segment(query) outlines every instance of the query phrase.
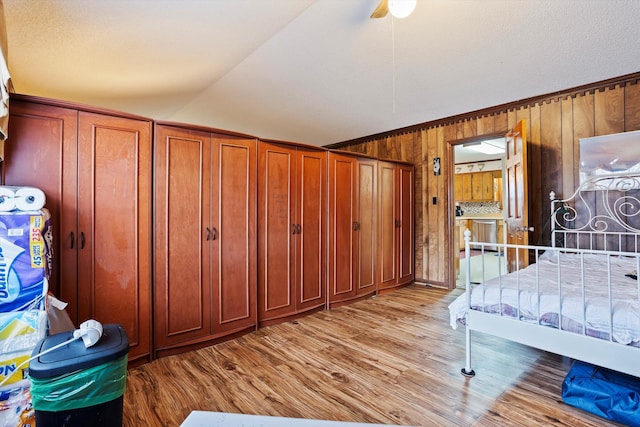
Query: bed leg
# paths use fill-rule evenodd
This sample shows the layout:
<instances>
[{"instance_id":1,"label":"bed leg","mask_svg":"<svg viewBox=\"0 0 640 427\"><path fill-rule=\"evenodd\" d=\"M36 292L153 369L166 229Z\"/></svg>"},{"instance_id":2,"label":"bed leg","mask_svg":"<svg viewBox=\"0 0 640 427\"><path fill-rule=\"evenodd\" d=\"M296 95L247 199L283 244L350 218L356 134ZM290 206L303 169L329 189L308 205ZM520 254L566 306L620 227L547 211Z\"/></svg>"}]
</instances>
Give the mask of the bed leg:
<instances>
[{"instance_id":1,"label":"bed leg","mask_svg":"<svg viewBox=\"0 0 640 427\"><path fill-rule=\"evenodd\" d=\"M466 363L465 367L461 369L461 374L466 377L470 378L475 376L475 372L471 368L471 332L468 326L465 328L466 334Z\"/></svg>"},{"instance_id":2,"label":"bed leg","mask_svg":"<svg viewBox=\"0 0 640 427\"><path fill-rule=\"evenodd\" d=\"M475 376L475 371L473 370L467 371L466 368L462 368L461 370L461 374L466 377L469 378L471 378Z\"/></svg>"}]
</instances>

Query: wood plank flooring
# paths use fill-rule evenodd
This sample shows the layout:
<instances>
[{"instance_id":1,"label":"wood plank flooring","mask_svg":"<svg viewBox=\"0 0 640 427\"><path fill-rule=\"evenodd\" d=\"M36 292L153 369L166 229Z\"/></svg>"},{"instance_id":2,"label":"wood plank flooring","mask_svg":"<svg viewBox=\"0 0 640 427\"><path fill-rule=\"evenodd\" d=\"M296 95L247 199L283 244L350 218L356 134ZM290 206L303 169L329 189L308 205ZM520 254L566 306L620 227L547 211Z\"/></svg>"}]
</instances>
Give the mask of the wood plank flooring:
<instances>
[{"instance_id":1,"label":"wood plank flooring","mask_svg":"<svg viewBox=\"0 0 640 427\"><path fill-rule=\"evenodd\" d=\"M474 335L473 364L477 376L469 380L459 373L464 364L464 328L450 329L447 306L460 292L412 285L393 292L328 311L319 312L294 321L269 327L225 343L180 355L163 358L129 370L124 401L124 426L179 426L192 410L198 410L414 426L521 426L532 425L589 426L618 425L562 403L560 385L570 366L568 359L479 333Z\"/></svg>"}]
</instances>

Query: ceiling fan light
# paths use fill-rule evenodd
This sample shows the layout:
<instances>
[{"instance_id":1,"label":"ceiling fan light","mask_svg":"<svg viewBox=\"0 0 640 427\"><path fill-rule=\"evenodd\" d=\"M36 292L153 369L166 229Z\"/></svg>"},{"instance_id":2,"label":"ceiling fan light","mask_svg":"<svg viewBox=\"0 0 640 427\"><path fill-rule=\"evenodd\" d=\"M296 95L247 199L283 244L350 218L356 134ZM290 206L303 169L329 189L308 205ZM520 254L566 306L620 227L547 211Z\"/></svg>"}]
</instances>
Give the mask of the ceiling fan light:
<instances>
[{"instance_id":1,"label":"ceiling fan light","mask_svg":"<svg viewBox=\"0 0 640 427\"><path fill-rule=\"evenodd\" d=\"M409 16L414 10L417 4L417 0L388 0L388 6L389 12L396 18L405 18Z\"/></svg>"}]
</instances>

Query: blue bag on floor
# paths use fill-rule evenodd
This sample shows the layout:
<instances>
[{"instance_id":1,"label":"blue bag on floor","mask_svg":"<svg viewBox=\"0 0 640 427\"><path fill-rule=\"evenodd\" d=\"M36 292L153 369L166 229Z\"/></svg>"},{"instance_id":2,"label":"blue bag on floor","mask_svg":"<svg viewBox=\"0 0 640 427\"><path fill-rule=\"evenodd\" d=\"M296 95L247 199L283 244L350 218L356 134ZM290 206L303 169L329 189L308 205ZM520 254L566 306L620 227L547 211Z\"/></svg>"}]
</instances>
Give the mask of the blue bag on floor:
<instances>
[{"instance_id":1,"label":"blue bag on floor","mask_svg":"<svg viewBox=\"0 0 640 427\"><path fill-rule=\"evenodd\" d=\"M564 379L562 386L562 398L565 403L587 411L607 419L630 426L640 426L640 379L629 375L592 365L579 361L575 361Z\"/></svg>"}]
</instances>

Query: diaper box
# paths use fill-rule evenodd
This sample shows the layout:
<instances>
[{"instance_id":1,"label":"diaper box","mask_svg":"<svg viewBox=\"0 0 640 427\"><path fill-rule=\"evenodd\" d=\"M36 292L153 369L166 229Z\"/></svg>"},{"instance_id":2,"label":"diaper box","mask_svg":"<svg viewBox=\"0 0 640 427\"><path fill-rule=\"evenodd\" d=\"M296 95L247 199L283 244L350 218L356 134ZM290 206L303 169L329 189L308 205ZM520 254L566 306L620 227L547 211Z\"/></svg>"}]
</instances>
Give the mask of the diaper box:
<instances>
[{"instance_id":1,"label":"diaper box","mask_svg":"<svg viewBox=\"0 0 640 427\"><path fill-rule=\"evenodd\" d=\"M44 309L45 296L48 290L48 281L52 260L52 236L50 224L50 214L45 208L38 211L26 212L18 211L0 213L0 313L33 309Z\"/></svg>"}]
</instances>

